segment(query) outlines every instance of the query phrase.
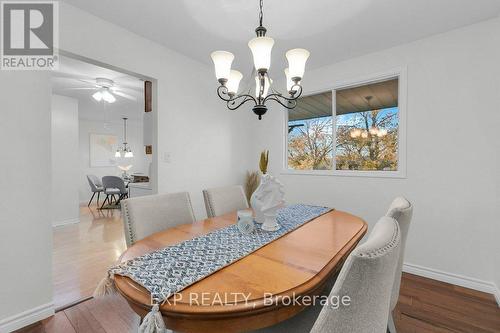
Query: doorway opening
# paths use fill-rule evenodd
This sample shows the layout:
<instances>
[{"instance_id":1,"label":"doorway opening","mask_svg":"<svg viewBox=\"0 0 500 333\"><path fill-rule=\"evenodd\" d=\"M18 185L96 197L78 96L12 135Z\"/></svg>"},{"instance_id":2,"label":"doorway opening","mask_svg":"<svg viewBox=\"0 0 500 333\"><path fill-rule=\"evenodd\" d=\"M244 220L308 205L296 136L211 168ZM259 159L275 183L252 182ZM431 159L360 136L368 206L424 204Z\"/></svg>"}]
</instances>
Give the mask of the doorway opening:
<instances>
[{"instance_id":1,"label":"doorway opening","mask_svg":"<svg viewBox=\"0 0 500 333\"><path fill-rule=\"evenodd\" d=\"M51 74L52 98L51 129L53 245L53 280L54 302L56 309L62 309L89 298L109 267L114 264L126 247L120 206L122 200L132 197L155 194L157 190L156 123L157 118L153 98L154 79L64 52L60 56L60 68Z\"/></svg>"}]
</instances>

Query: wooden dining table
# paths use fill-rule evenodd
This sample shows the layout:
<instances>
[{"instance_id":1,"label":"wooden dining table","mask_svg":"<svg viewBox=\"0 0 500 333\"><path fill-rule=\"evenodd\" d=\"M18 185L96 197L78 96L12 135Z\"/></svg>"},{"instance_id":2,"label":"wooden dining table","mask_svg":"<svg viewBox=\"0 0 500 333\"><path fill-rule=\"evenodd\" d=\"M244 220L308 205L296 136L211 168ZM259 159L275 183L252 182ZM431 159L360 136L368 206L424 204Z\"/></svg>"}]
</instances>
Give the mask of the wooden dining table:
<instances>
[{"instance_id":1,"label":"wooden dining table","mask_svg":"<svg viewBox=\"0 0 500 333\"><path fill-rule=\"evenodd\" d=\"M305 305L288 302L291 297L316 296L323 292L326 282L340 270L345 259L367 232L367 224L362 219L346 212L334 210L318 217L245 257L191 285L171 297L159 307L168 329L180 332L242 332L270 326L292 317L304 309ZM236 219L236 212L174 227L154 234L135 243L120 257L122 262L170 245L202 235L235 223ZM130 278L116 275L114 281L117 289L135 312L143 317L151 310L151 300L149 292Z\"/></svg>"}]
</instances>

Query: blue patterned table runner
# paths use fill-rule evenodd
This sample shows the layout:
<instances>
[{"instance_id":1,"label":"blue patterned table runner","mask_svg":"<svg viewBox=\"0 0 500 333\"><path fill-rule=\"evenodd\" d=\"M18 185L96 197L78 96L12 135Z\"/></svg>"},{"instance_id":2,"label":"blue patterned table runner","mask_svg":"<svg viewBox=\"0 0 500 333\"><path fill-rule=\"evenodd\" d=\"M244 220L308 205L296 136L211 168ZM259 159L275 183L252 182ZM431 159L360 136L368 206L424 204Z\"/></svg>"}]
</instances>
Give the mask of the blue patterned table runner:
<instances>
[{"instance_id":1,"label":"blue patterned table runner","mask_svg":"<svg viewBox=\"0 0 500 333\"><path fill-rule=\"evenodd\" d=\"M262 230L258 224L254 232L249 234L241 234L236 224L231 225L180 243L176 245L166 247L130 260L110 269L109 276L122 275L130 278L148 290L151 294L153 303L158 304L187 287L242 258L321 215L331 211L331 208L299 204L284 207L278 211L277 220L281 227L278 231L270 232Z\"/></svg>"}]
</instances>

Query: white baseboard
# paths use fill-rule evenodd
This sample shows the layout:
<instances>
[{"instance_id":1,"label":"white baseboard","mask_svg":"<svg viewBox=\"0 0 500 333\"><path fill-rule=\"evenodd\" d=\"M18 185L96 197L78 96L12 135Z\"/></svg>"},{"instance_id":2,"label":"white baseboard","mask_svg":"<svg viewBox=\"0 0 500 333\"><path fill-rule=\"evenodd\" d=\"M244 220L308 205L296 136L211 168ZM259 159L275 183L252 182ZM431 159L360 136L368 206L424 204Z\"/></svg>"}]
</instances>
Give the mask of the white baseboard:
<instances>
[{"instance_id":1,"label":"white baseboard","mask_svg":"<svg viewBox=\"0 0 500 333\"><path fill-rule=\"evenodd\" d=\"M53 303L48 303L26 311L4 319L0 321L0 333L8 333L35 323L39 321L54 315L55 312Z\"/></svg>"},{"instance_id":2,"label":"white baseboard","mask_svg":"<svg viewBox=\"0 0 500 333\"><path fill-rule=\"evenodd\" d=\"M67 225L71 224L75 224L80 222L80 218L72 218L74 219L60 220L62 221L53 222L53 227L58 227Z\"/></svg>"},{"instance_id":3,"label":"white baseboard","mask_svg":"<svg viewBox=\"0 0 500 333\"><path fill-rule=\"evenodd\" d=\"M409 263L404 263L403 267L403 271L412 274L436 280L479 291L492 294L495 298L499 307L500 307L500 291L494 282L489 282L473 278L451 273L446 272Z\"/></svg>"}]
</instances>

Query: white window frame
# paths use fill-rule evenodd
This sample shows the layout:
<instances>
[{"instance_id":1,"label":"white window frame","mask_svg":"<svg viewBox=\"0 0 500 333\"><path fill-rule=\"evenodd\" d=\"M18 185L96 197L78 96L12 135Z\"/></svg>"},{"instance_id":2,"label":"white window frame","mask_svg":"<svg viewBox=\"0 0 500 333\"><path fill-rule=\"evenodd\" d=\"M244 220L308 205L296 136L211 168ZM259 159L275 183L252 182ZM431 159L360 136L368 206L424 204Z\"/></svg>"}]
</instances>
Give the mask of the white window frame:
<instances>
[{"instance_id":1,"label":"white window frame","mask_svg":"<svg viewBox=\"0 0 500 333\"><path fill-rule=\"evenodd\" d=\"M339 82L330 87L305 94L302 96L309 96L331 91L332 93L332 118L333 144L336 145L336 92L343 89L356 87L388 80L398 77L398 115L399 119L398 130L398 171L374 171L352 170L336 170L336 150L334 146L333 154L333 161L332 170L296 170L288 168L288 111L286 108L284 114L283 135L284 141L283 162L281 174L290 175L338 176L357 177L388 178L406 178L406 164L407 134L406 126L407 120L407 72L406 67L402 67L384 72L374 74L361 78Z\"/></svg>"}]
</instances>

